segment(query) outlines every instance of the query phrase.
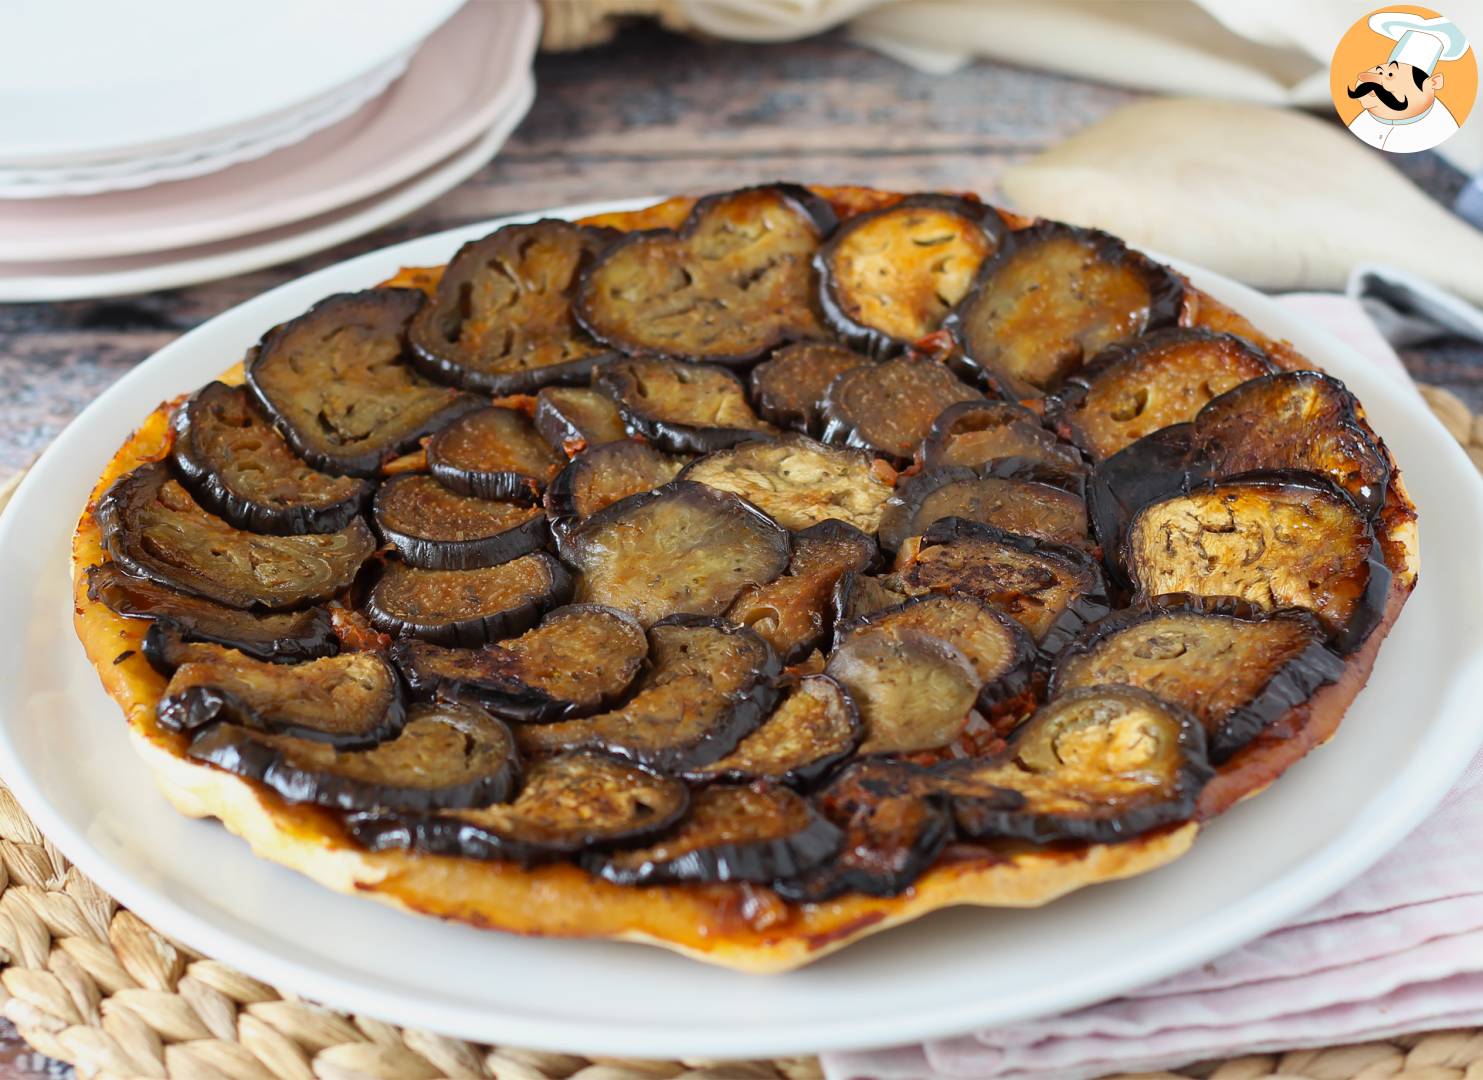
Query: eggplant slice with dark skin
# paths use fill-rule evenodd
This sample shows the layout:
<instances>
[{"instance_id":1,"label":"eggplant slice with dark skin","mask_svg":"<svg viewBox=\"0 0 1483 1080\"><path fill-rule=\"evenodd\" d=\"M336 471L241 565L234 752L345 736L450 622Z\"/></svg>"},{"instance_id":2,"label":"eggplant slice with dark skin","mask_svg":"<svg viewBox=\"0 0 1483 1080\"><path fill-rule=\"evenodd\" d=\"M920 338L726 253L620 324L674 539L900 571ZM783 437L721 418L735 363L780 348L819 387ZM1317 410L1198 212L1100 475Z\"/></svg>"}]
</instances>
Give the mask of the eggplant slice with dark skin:
<instances>
[{"instance_id":1,"label":"eggplant slice with dark skin","mask_svg":"<svg viewBox=\"0 0 1483 1080\"><path fill-rule=\"evenodd\" d=\"M543 612L565 603L572 593L572 577L561 564L545 552L536 552L496 566L466 571L423 570L391 559L365 599L364 610L373 627L390 634L412 636L438 644L473 647L519 634L535 625Z\"/></svg>"},{"instance_id":2,"label":"eggplant slice with dark skin","mask_svg":"<svg viewBox=\"0 0 1483 1080\"><path fill-rule=\"evenodd\" d=\"M691 781L722 780L739 783L762 781L803 788L816 782L853 753L863 736L864 729L853 701L838 682L827 675L815 674L801 677L774 711L728 755L688 774Z\"/></svg>"},{"instance_id":3,"label":"eggplant slice with dark skin","mask_svg":"<svg viewBox=\"0 0 1483 1080\"><path fill-rule=\"evenodd\" d=\"M259 732L230 723L215 724L197 734L187 749L187 756L265 785L286 800L351 811L379 808L421 811L479 806L508 801L513 793L519 776L519 761L509 729L485 711L468 703L438 702L413 705L398 735L367 750L341 751L322 742Z\"/></svg>"},{"instance_id":4,"label":"eggplant slice with dark skin","mask_svg":"<svg viewBox=\"0 0 1483 1080\"><path fill-rule=\"evenodd\" d=\"M425 473L396 476L383 483L373 502L373 516L378 532L408 565L431 570L467 570L495 566L542 548L550 534L542 508L515 501L479 498L453 492Z\"/></svg>"},{"instance_id":5,"label":"eggplant slice with dark skin","mask_svg":"<svg viewBox=\"0 0 1483 1080\"><path fill-rule=\"evenodd\" d=\"M733 495L679 479L653 491L633 495L600 511L560 537L562 557L578 572L576 600L612 606L633 615L647 626L673 614L717 615L725 611L744 588L768 583L786 570L792 550L789 534L752 506Z\"/></svg>"},{"instance_id":6,"label":"eggplant slice with dark skin","mask_svg":"<svg viewBox=\"0 0 1483 1080\"><path fill-rule=\"evenodd\" d=\"M781 880L793 880L824 864L841 847L842 831L816 813L806 800L784 787L714 785L693 793L687 817L668 833L647 846L585 856L582 862L590 871L619 885L637 885L679 882L749 882L767 884Z\"/></svg>"},{"instance_id":7,"label":"eggplant slice with dark skin","mask_svg":"<svg viewBox=\"0 0 1483 1080\"><path fill-rule=\"evenodd\" d=\"M884 505L892 493L892 485L878 476L867 453L826 445L804 436L793 435L772 441L747 443L704 456L688 466L680 477L735 494L753 504L785 528L796 532L829 520L839 520L871 534L878 530Z\"/></svg>"},{"instance_id":8,"label":"eggplant slice with dark skin","mask_svg":"<svg viewBox=\"0 0 1483 1080\"><path fill-rule=\"evenodd\" d=\"M119 568L131 574L235 608L261 610L297 609L332 598L347 589L377 544L363 518L334 533L274 537L240 530L204 510L173 477L167 463L155 462L138 467L114 483L96 504L95 515L108 555Z\"/></svg>"},{"instance_id":9,"label":"eggplant slice with dark skin","mask_svg":"<svg viewBox=\"0 0 1483 1080\"><path fill-rule=\"evenodd\" d=\"M579 272L617 237L615 232L549 219L532 223L506 226L485 237L465 244L448 264L433 296L413 321L409 334L416 364L436 380L494 396L530 393L550 384L584 382L592 370L615 355L579 328L572 314L570 296Z\"/></svg>"},{"instance_id":10,"label":"eggplant slice with dark skin","mask_svg":"<svg viewBox=\"0 0 1483 1080\"><path fill-rule=\"evenodd\" d=\"M918 454L925 470L931 470L946 466L960 466L982 471L985 467L1008 461L1039 466L1050 472L1060 472L1067 478L1084 476L1087 470L1080 454L1075 447L1059 441L1053 433L1044 427L1035 413L1015 403L999 401L967 401L950 406L937 416ZM1069 486L1063 479L1059 486Z\"/></svg>"},{"instance_id":11,"label":"eggplant slice with dark skin","mask_svg":"<svg viewBox=\"0 0 1483 1080\"><path fill-rule=\"evenodd\" d=\"M607 755L579 751L537 761L527 767L523 787L513 802L439 813L371 812L349 816L347 823L354 838L371 851L412 850L486 860L502 860L530 864L589 850L642 842L674 826L689 806L689 792L684 783Z\"/></svg>"},{"instance_id":12,"label":"eggplant slice with dark skin","mask_svg":"<svg viewBox=\"0 0 1483 1080\"><path fill-rule=\"evenodd\" d=\"M1276 369L1267 356L1242 338L1195 328L1168 328L1104 349L1084 368L1072 375L1060 391L1047 402L1047 417L1060 433L1082 448L1095 462L1106 458L1159 429L1191 421L1208 401L1250 380L1272 373Z\"/></svg>"},{"instance_id":13,"label":"eggplant slice with dark skin","mask_svg":"<svg viewBox=\"0 0 1483 1080\"><path fill-rule=\"evenodd\" d=\"M1070 689L1101 684L1136 686L1189 710L1204 727L1210 762L1219 765L1254 738L1265 727L1308 701L1319 688L1337 680L1344 672L1344 662L1323 645L1325 634L1312 616L1300 611L1264 613L1240 600L1173 595L1115 613L1090 628L1059 656L1049 690L1051 697Z\"/></svg>"},{"instance_id":14,"label":"eggplant slice with dark skin","mask_svg":"<svg viewBox=\"0 0 1483 1080\"><path fill-rule=\"evenodd\" d=\"M1061 382L1106 346L1175 324L1184 300L1184 285L1170 270L1127 248L1120 240L1100 231L1048 221L1008 233L997 252L981 266L972 289L944 322L960 348L958 360L967 375L982 378L1002 396L1011 399L1035 398L1055 390Z\"/></svg>"},{"instance_id":15,"label":"eggplant slice with dark skin","mask_svg":"<svg viewBox=\"0 0 1483 1080\"><path fill-rule=\"evenodd\" d=\"M591 605L573 605L550 612L537 627L519 636L478 649L451 649L408 638L395 644L390 652L414 696L425 698L444 695L475 701L501 718L521 722L550 722L588 715L614 703L629 689L648 656L648 640L642 627L631 617L612 609Z\"/></svg>"},{"instance_id":16,"label":"eggplant slice with dark skin","mask_svg":"<svg viewBox=\"0 0 1483 1080\"><path fill-rule=\"evenodd\" d=\"M654 490L675 479L688 462L688 458L667 454L641 439L627 439L605 443L577 454L549 485L545 501L546 509L553 522L575 522L586 518L632 495Z\"/></svg>"},{"instance_id":17,"label":"eggplant slice with dark skin","mask_svg":"<svg viewBox=\"0 0 1483 1080\"><path fill-rule=\"evenodd\" d=\"M171 462L179 480L203 507L243 530L281 535L336 532L353 522L368 505L375 486L368 480L319 472L300 458L258 409L246 389L212 381L177 408L172 420Z\"/></svg>"},{"instance_id":18,"label":"eggplant slice with dark skin","mask_svg":"<svg viewBox=\"0 0 1483 1080\"><path fill-rule=\"evenodd\" d=\"M1332 645L1344 656L1362 644L1383 614L1391 578L1372 527L1363 512L1330 480L1312 472L1252 473L1205 485L1143 507L1130 524L1122 556L1127 572L1140 594L1150 596L1174 593L1238 597L1267 610L1293 606L1313 612L1333 637Z\"/></svg>"},{"instance_id":19,"label":"eggplant slice with dark skin","mask_svg":"<svg viewBox=\"0 0 1483 1080\"><path fill-rule=\"evenodd\" d=\"M433 436L426 445L427 467L436 480L451 491L478 498L535 502L566 459L551 450L525 414L513 409L493 407L465 414Z\"/></svg>"},{"instance_id":20,"label":"eggplant slice with dark skin","mask_svg":"<svg viewBox=\"0 0 1483 1080\"><path fill-rule=\"evenodd\" d=\"M977 201L952 196L931 194L908 197L886 208L857 215L843 223L815 257L821 307L830 326L848 343L873 356L889 356L938 329L946 315L965 296L982 262L997 250L1008 228L995 210Z\"/></svg>"},{"instance_id":21,"label":"eggplant slice with dark skin","mask_svg":"<svg viewBox=\"0 0 1483 1080\"><path fill-rule=\"evenodd\" d=\"M574 457L583 450L627 438L626 426L615 402L606 395L589 387L545 387L537 394L533 420L537 431L553 450L566 458Z\"/></svg>"},{"instance_id":22,"label":"eggplant slice with dark skin","mask_svg":"<svg viewBox=\"0 0 1483 1080\"><path fill-rule=\"evenodd\" d=\"M871 362L869 358L848 348L828 342L799 342L779 349L752 370L750 377L751 398L759 414L766 420L780 427L818 436L823 427L822 410L826 393L834 378L846 371Z\"/></svg>"},{"instance_id":23,"label":"eggplant slice with dark skin","mask_svg":"<svg viewBox=\"0 0 1483 1080\"><path fill-rule=\"evenodd\" d=\"M1112 581L1123 588L1129 584L1122 560L1129 525L1136 514L1150 503L1185 492L1207 479L1204 468L1194 457L1191 446L1192 424L1181 424L1165 428L1141 439L1101 462L1094 469L1087 486L1088 512L1093 533L1102 550L1105 567Z\"/></svg>"},{"instance_id":24,"label":"eggplant slice with dark skin","mask_svg":"<svg viewBox=\"0 0 1483 1080\"><path fill-rule=\"evenodd\" d=\"M848 624L853 624L865 616L897 605L911 598L911 594L900 590L894 580L857 572L850 572L841 576L832 591L830 607L836 634Z\"/></svg>"},{"instance_id":25,"label":"eggplant slice with dark skin","mask_svg":"<svg viewBox=\"0 0 1483 1080\"><path fill-rule=\"evenodd\" d=\"M641 677L633 696L620 708L590 717L547 724L521 725L516 736L522 750L534 754L573 749L594 749L612 753L656 769L683 772L700 768L729 754L768 714L776 698L775 683L781 668L770 647L752 631L713 619L677 616L655 625L650 632L651 667Z\"/></svg>"},{"instance_id":26,"label":"eggplant slice with dark skin","mask_svg":"<svg viewBox=\"0 0 1483 1080\"><path fill-rule=\"evenodd\" d=\"M218 645L200 643L180 645L173 662L178 663L159 701L156 714L163 728L189 733L222 721L268 733L290 735L347 750L367 748L393 736L401 729L405 716L397 673L379 653L351 652L294 665L265 663Z\"/></svg>"},{"instance_id":27,"label":"eggplant slice with dark skin","mask_svg":"<svg viewBox=\"0 0 1483 1080\"><path fill-rule=\"evenodd\" d=\"M595 338L627 353L744 366L783 342L823 336L814 310L812 257L835 226L835 214L825 201L797 185L779 184L712 195L698 201L680 229L631 233L605 252L582 274L575 309L580 321Z\"/></svg>"},{"instance_id":28,"label":"eggplant slice with dark skin","mask_svg":"<svg viewBox=\"0 0 1483 1080\"><path fill-rule=\"evenodd\" d=\"M841 683L855 703L866 730L859 754L891 753L900 754L938 750L955 743L964 732L980 689L980 679L969 657L953 643L910 626L866 626L846 635L831 654L824 672Z\"/></svg>"},{"instance_id":29,"label":"eggplant slice with dark skin","mask_svg":"<svg viewBox=\"0 0 1483 1080\"><path fill-rule=\"evenodd\" d=\"M105 563L88 569L88 598L127 618L147 619L171 629L185 640L225 645L258 660L291 663L333 655L339 651L339 643L328 609L319 606L292 612L268 613L229 608L194 595L175 590L148 579L129 576L113 563Z\"/></svg>"},{"instance_id":30,"label":"eggplant slice with dark skin","mask_svg":"<svg viewBox=\"0 0 1483 1080\"><path fill-rule=\"evenodd\" d=\"M935 522L952 517L982 522L1021 535L1082 548L1091 548L1085 500L1070 492L1026 477L980 476L976 471L959 466L950 466L914 475L899 484L883 515L879 535L883 548L897 551L909 538L923 534Z\"/></svg>"},{"instance_id":31,"label":"eggplant slice with dark skin","mask_svg":"<svg viewBox=\"0 0 1483 1080\"><path fill-rule=\"evenodd\" d=\"M333 473L374 478L388 460L416 448L420 439L481 404L480 398L424 380L405 360L407 323L422 306L424 294L417 290L388 288L334 295L316 304L308 313L268 331L246 362L246 384L296 452L315 468Z\"/></svg>"},{"instance_id":32,"label":"eggplant slice with dark skin","mask_svg":"<svg viewBox=\"0 0 1483 1080\"><path fill-rule=\"evenodd\" d=\"M647 359L633 359L615 363L596 375L593 386L615 400L630 432L641 435L668 450L681 453L706 453L753 439L767 438L771 429L756 416L748 402L742 382L733 373L716 366Z\"/></svg>"},{"instance_id":33,"label":"eggplant slice with dark skin","mask_svg":"<svg viewBox=\"0 0 1483 1080\"><path fill-rule=\"evenodd\" d=\"M824 441L856 447L880 456L899 468L908 467L919 444L931 432L933 421L948 407L959 402L982 400L982 394L956 377L945 365L927 357L907 354L882 363L853 368L836 377L826 392L823 410L824 428L821 437Z\"/></svg>"}]
</instances>

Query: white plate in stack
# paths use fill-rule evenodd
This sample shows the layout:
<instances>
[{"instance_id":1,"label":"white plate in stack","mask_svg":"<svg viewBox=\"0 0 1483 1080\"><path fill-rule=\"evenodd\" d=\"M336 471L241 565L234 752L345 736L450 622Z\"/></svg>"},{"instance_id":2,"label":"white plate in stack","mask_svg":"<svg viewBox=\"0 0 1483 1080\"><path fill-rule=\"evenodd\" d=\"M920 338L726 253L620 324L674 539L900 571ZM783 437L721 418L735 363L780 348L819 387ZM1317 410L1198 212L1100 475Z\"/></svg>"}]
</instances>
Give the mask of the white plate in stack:
<instances>
[{"instance_id":1,"label":"white plate in stack","mask_svg":"<svg viewBox=\"0 0 1483 1080\"><path fill-rule=\"evenodd\" d=\"M149 96L142 84L121 87L117 95L136 104L117 111L95 84L77 87L90 103L83 109L61 91L43 101L60 116L72 109L70 135L45 138L45 124L0 120L0 300L50 300L123 294L183 285L248 271L323 249L401 217L445 192L487 163L529 108L534 89L530 70L540 27L534 0L474 0L452 15L454 0L413 4L367 0L351 20L338 5L306 3L290 7L317 14L288 35L296 45L263 66L252 94L206 94L203 109L175 111L174 126L194 121L192 135L166 138L166 121L153 117L108 142L98 117L132 115ZM145 168L207 168L189 178L121 184L96 194L4 198L7 172L20 159L33 171L75 169L86 145L113 153L112 162L154 162ZM325 69L298 85L315 87L307 104L302 93L287 107L274 81L282 72L312 66L317 56ZM225 131L240 136L236 149L204 166L181 147L204 146ZM37 73L3 74L13 43L0 46L0 115L13 105L17 84ZM269 35L238 26L254 49L298 23L274 3L263 17L285 15ZM383 11L389 15L379 35L355 32L334 37L341 23L361 26ZM221 17L204 18L203 36L224 34ZM244 97L256 101L257 118L242 119ZM347 76L347 49L360 56L360 69ZM342 17L331 27L322 14L333 6ZM419 17L394 19L389 13L410 8ZM271 122L262 122L261 109L272 108ZM317 35L315 49L299 39ZM221 80L200 78L215 91Z\"/></svg>"}]
</instances>

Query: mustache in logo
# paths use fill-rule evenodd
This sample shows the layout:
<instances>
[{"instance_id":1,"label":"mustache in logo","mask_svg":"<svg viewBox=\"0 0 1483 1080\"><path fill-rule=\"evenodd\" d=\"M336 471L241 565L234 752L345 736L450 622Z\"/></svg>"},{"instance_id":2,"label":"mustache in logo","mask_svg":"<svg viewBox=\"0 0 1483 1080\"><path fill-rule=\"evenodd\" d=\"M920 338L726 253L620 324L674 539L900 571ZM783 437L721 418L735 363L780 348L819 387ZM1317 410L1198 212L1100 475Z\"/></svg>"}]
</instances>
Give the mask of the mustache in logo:
<instances>
[{"instance_id":1,"label":"mustache in logo","mask_svg":"<svg viewBox=\"0 0 1483 1080\"><path fill-rule=\"evenodd\" d=\"M1393 94L1377 81L1360 81L1355 88L1346 91L1349 98L1356 99L1372 93L1388 108L1398 111L1404 109L1408 103L1407 99Z\"/></svg>"}]
</instances>

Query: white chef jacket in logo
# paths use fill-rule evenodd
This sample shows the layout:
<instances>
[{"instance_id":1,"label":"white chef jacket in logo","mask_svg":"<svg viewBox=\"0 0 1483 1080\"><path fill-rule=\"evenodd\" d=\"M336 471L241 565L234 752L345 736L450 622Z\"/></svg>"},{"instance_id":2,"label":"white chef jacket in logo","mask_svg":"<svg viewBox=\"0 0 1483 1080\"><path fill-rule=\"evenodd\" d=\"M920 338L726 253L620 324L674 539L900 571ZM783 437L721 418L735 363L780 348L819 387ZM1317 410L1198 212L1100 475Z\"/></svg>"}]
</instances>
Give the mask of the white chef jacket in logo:
<instances>
[{"instance_id":1,"label":"white chef jacket in logo","mask_svg":"<svg viewBox=\"0 0 1483 1080\"><path fill-rule=\"evenodd\" d=\"M1459 128L1456 120L1440 100L1436 100L1426 112L1410 120L1390 121L1377 118L1365 110L1349 125L1350 131L1370 145L1389 152L1410 153L1428 150L1440 144Z\"/></svg>"}]
</instances>

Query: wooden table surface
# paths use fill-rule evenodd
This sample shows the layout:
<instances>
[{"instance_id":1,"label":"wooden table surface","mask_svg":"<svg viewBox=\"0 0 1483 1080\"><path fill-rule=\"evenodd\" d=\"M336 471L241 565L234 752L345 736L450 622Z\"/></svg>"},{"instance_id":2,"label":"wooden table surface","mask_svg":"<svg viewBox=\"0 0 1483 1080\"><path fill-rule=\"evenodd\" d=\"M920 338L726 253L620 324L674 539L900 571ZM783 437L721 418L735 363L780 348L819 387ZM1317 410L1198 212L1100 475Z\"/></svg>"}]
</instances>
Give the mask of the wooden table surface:
<instances>
[{"instance_id":1,"label":"wooden table surface","mask_svg":"<svg viewBox=\"0 0 1483 1080\"><path fill-rule=\"evenodd\" d=\"M200 322L283 281L385 244L484 218L571 202L722 188L781 178L834 183L857 182L888 188L956 188L993 195L996 176L1009 163L1026 158L1140 95L1098 84L984 63L943 78L918 73L832 36L781 46L699 43L637 26L608 46L578 54L542 56L536 66L538 96L530 113L497 158L466 183L404 221L310 258L200 286L117 299L0 306L0 482L26 467L71 418L131 367ZM1414 375L1455 389L1475 408L1483 407L1483 349L1462 342L1441 342L1404 355ZM66 1076L68 1069L31 1054L0 1020L0 1076ZM1459 180L1431 154L1408 155L1405 167L1422 186L1445 199Z\"/></svg>"}]
</instances>

